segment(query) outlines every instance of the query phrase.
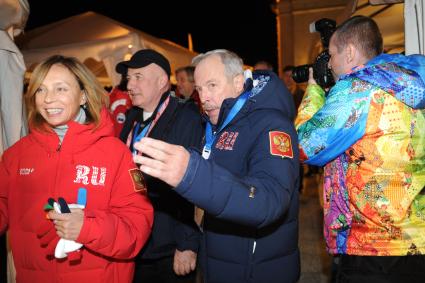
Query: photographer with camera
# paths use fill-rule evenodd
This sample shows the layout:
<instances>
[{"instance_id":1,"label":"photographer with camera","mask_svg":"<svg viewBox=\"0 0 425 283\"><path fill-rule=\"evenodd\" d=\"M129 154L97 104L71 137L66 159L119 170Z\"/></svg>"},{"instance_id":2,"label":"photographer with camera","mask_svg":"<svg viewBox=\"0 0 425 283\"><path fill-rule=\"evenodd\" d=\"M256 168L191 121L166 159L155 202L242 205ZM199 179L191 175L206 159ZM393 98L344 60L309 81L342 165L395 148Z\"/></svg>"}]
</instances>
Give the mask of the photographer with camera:
<instances>
[{"instance_id":1,"label":"photographer with camera","mask_svg":"<svg viewBox=\"0 0 425 283\"><path fill-rule=\"evenodd\" d=\"M309 78L309 68L313 68L313 75L315 80L320 86L324 88L328 88L334 85L335 83L332 73L328 66L330 56L328 51L329 43L332 35L336 27L336 23L333 19L323 18L310 24L309 29L311 33L319 32L323 49L323 50L316 58L314 64L308 64L295 67L292 70L292 78L296 83L300 83L307 82Z\"/></svg>"},{"instance_id":2,"label":"photographer with camera","mask_svg":"<svg viewBox=\"0 0 425 283\"><path fill-rule=\"evenodd\" d=\"M329 48L330 59L329 64L336 81L326 97L323 88L310 80L296 122L300 146L300 157L308 164L325 166L324 187L324 230L328 252L334 255L341 255L335 282L423 282L425 275L425 193L425 153L424 149L425 119L425 57L420 55L405 56L397 54L383 54L383 41L378 26L370 17L354 16L338 26L331 38Z\"/></svg>"}]
</instances>

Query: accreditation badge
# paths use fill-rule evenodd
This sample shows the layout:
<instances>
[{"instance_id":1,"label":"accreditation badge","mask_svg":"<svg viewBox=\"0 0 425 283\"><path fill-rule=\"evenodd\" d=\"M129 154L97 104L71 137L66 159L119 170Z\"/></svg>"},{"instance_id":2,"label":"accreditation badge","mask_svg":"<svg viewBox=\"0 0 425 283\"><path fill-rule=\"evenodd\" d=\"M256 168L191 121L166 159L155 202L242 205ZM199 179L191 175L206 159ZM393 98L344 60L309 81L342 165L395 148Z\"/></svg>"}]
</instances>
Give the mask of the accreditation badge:
<instances>
[{"instance_id":1,"label":"accreditation badge","mask_svg":"<svg viewBox=\"0 0 425 283\"><path fill-rule=\"evenodd\" d=\"M139 192L143 193L141 194L146 194L147 192L147 187L142 173L138 168L134 168L129 170L130 175L132 179L134 190L134 191Z\"/></svg>"},{"instance_id":2,"label":"accreditation badge","mask_svg":"<svg viewBox=\"0 0 425 283\"><path fill-rule=\"evenodd\" d=\"M284 132L278 131L271 131L269 132L270 152L272 155L290 158L293 158L293 152L291 139L290 135Z\"/></svg>"}]
</instances>

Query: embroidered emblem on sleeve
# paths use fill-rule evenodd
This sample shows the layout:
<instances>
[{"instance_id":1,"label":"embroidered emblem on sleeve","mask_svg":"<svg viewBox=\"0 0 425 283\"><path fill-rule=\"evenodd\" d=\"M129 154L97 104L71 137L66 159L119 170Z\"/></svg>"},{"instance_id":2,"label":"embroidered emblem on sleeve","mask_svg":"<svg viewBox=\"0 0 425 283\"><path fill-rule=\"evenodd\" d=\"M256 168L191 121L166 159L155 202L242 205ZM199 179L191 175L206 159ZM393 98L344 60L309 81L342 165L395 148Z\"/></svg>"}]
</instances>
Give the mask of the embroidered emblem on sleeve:
<instances>
[{"instance_id":1,"label":"embroidered emblem on sleeve","mask_svg":"<svg viewBox=\"0 0 425 283\"><path fill-rule=\"evenodd\" d=\"M132 179L134 190L134 191L143 193L144 194L148 193L147 192L147 189L145 181L141 171L137 168L134 168L129 170L130 175Z\"/></svg>"},{"instance_id":2,"label":"embroidered emblem on sleeve","mask_svg":"<svg viewBox=\"0 0 425 283\"><path fill-rule=\"evenodd\" d=\"M273 155L284 157L293 158L293 151L292 147L291 138L287 133L279 131L270 131L269 133L270 149L270 153Z\"/></svg>"}]
</instances>

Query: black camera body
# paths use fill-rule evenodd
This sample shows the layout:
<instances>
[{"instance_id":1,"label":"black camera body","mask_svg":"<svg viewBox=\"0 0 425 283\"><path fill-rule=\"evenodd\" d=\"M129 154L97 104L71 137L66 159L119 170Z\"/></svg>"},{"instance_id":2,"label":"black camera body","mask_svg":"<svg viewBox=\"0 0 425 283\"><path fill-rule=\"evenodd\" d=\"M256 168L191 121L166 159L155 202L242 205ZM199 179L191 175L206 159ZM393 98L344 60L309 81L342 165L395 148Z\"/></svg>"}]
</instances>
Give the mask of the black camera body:
<instances>
[{"instance_id":1,"label":"black camera body","mask_svg":"<svg viewBox=\"0 0 425 283\"><path fill-rule=\"evenodd\" d=\"M310 32L319 32L321 37L321 41L324 49L316 58L313 64L310 64L298 66L293 69L292 76L295 82L300 83L307 82L309 77L309 68L312 67L313 69L313 76L316 81L321 87L326 88L333 86L335 83L332 73L328 66L328 64L330 57L328 50L329 42L332 35L336 28L336 23L334 20L323 18L319 20L310 24Z\"/></svg>"},{"instance_id":2,"label":"black camera body","mask_svg":"<svg viewBox=\"0 0 425 283\"><path fill-rule=\"evenodd\" d=\"M294 68L292 73L292 77L296 83L300 83L308 81L309 77L309 68L312 67L313 69L313 76L316 81L321 87L325 88L330 87L335 84L335 82L331 71L328 66L328 64L330 57L328 50L325 50L319 54L316 58L315 62L312 64L301 65Z\"/></svg>"}]
</instances>

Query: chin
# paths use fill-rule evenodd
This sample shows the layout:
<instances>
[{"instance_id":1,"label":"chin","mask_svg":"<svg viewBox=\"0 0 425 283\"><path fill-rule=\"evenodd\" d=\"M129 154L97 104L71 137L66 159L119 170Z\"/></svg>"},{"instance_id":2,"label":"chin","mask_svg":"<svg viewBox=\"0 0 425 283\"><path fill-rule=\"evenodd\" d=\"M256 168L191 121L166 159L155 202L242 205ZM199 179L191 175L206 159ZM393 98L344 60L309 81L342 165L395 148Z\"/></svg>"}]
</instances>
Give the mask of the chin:
<instances>
[{"instance_id":1,"label":"chin","mask_svg":"<svg viewBox=\"0 0 425 283\"><path fill-rule=\"evenodd\" d=\"M47 122L49 126L53 128L61 126L66 125L66 123L58 123L60 122L51 123Z\"/></svg>"},{"instance_id":2,"label":"chin","mask_svg":"<svg viewBox=\"0 0 425 283\"><path fill-rule=\"evenodd\" d=\"M65 125L69 122L67 121L65 121L57 119L48 119L44 118L44 119L49 126L53 128L56 127L60 126Z\"/></svg>"}]
</instances>

